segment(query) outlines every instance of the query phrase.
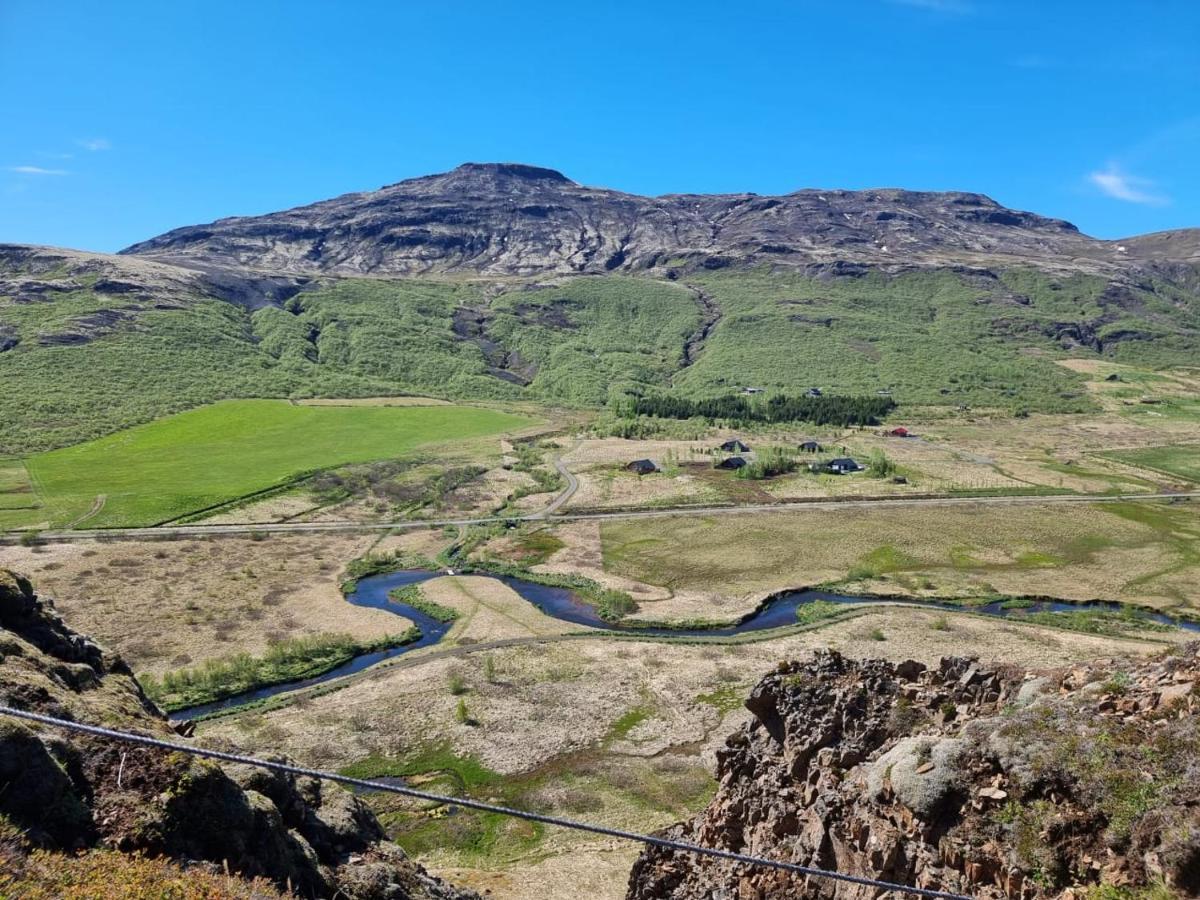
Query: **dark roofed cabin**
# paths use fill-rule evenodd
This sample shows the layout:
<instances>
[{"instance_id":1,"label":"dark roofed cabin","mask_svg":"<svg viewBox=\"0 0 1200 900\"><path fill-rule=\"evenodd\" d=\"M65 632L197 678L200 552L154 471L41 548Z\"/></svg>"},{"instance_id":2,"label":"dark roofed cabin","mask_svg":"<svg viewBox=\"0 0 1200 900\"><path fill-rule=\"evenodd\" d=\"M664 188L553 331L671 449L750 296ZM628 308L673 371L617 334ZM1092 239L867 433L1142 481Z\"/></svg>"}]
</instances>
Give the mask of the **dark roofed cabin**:
<instances>
[{"instance_id":1,"label":"dark roofed cabin","mask_svg":"<svg viewBox=\"0 0 1200 900\"><path fill-rule=\"evenodd\" d=\"M748 464L745 459L739 456L733 456L720 461L716 464L715 468L719 469L736 470L744 467Z\"/></svg>"},{"instance_id":2,"label":"dark roofed cabin","mask_svg":"<svg viewBox=\"0 0 1200 900\"><path fill-rule=\"evenodd\" d=\"M741 453L749 451L750 447L738 439L733 439L722 444L719 449L725 452Z\"/></svg>"},{"instance_id":3,"label":"dark roofed cabin","mask_svg":"<svg viewBox=\"0 0 1200 900\"><path fill-rule=\"evenodd\" d=\"M634 472L640 476L653 473L659 471L658 467L651 459L641 459L630 462L625 468L630 471Z\"/></svg>"},{"instance_id":4,"label":"dark roofed cabin","mask_svg":"<svg viewBox=\"0 0 1200 900\"><path fill-rule=\"evenodd\" d=\"M822 446L816 441L811 440L800 443L799 448L802 452L814 453L818 453L822 451Z\"/></svg>"},{"instance_id":5,"label":"dark roofed cabin","mask_svg":"<svg viewBox=\"0 0 1200 900\"><path fill-rule=\"evenodd\" d=\"M830 460L825 467L829 471L838 474L861 471L865 468L852 458L846 457Z\"/></svg>"}]
</instances>

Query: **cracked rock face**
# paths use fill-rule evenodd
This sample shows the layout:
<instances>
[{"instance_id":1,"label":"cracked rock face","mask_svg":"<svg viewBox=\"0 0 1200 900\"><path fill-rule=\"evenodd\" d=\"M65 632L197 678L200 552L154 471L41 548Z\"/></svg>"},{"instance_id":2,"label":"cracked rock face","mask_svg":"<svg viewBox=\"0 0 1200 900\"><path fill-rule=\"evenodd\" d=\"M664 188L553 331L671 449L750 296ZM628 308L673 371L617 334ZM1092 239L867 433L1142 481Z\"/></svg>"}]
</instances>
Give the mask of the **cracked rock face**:
<instances>
[{"instance_id":1,"label":"cracked rock face","mask_svg":"<svg viewBox=\"0 0 1200 900\"><path fill-rule=\"evenodd\" d=\"M933 669L914 662L851 661L830 650L781 667L757 685L747 702L755 720L732 736L718 756L719 789L708 811L667 831L671 838L861 876L985 898L1087 897L1100 884L1132 889L1156 885L1179 896L1200 895L1200 644L1192 644L1156 661L1131 663L1103 659L1076 669L1034 673L984 667L972 659L949 658ZM879 895L871 888L651 849L635 863L627 890L629 899L871 898Z\"/></svg>"},{"instance_id":2,"label":"cracked rock face","mask_svg":"<svg viewBox=\"0 0 1200 900\"><path fill-rule=\"evenodd\" d=\"M1142 245L1117 246L1081 235L1071 223L1002 207L985 195L957 192L803 190L774 198L750 194L641 196L579 185L556 171L523 165L469 163L451 171L262 216L232 218L174 230L122 252L197 267L239 267L295 273L410 275L462 270L497 275L533 275L630 271L683 264L711 268L756 262L800 266L837 261L840 265L936 263L993 258L1069 261L1073 267L1127 265Z\"/></svg>"}]
</instances>

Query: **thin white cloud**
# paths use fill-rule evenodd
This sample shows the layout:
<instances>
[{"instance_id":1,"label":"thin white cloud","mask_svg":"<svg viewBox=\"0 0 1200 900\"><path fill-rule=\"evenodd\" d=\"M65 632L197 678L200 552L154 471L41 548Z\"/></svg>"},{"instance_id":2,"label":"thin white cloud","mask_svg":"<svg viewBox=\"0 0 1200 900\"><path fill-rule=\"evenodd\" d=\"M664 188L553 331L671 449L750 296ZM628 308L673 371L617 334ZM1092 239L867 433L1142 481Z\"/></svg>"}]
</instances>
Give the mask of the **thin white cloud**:
<instances>
[{"instance_id":1,"label":"thin white cloud","mask_svg":"<svg viewBox=\"0 0 1200 900\"><path fill-rule=\"evenodd\" d=\"M92 152L108 150L111 149L111 143L108 139L100 137L81 139L77 141L77 144L87 150Z\"/></svg>"},{"instance_id":2,"label":"thin white cloud","mask_svg":"<svg viewBox=\"0 0 1200 900\"><path fill-rule=\"evenodd\" d=\"M45 168L44 167L27 165L8 166L9 171L20 174L42 176L63 176L69 174L66 170Z\"/></svg>"},{"instance_id":3,"label":"thin white cloud","mask_svg":"<svg viewBox=\"0 0 1200 900\"><path fill-rule=\"evenodd\" d=\"M890 4L909 7L942 14L964 15L974 12L974 6L965 0L887 0Z\"/></svg>"},{"instance_id":4,"label":"thin white cloud","mask_svg":"<svg viewBox=\"0 0 1200 900\"><path fill-rule=\"evenodd\" d=\"M1155 191L1153 181L1123 172L1115 163L1110 163L1105 169L1092 172L1088 176L1088 180L1107 196L1127 202L1145 205L1164 205L1169 203L1169 198Z\"/></svg>"}]
</instances>

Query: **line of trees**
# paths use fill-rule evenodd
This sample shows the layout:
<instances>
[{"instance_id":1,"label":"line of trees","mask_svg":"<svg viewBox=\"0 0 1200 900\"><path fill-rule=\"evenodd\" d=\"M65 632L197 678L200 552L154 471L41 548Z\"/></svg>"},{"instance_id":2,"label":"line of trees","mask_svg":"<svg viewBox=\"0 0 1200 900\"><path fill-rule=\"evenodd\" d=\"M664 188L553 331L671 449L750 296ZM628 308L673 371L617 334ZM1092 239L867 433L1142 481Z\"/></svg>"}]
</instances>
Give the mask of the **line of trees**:
<instances>
[{"instance_id":1,"label":"line of trees","mask_svg":"<svg viewBox=\"0 0 1200 900\"><path fill-rule=\"evenodd\" d=\"M849 426L854 425L876 425L897 405L892 398L885 396L845 396L829 395L816 397L776 395L764 401L759 398L737 395L697 400L671 396L653 396L633 397L630 412L635 415L674 419L701 418L739 423L765 422L770 423L800 421L821 425Z\"/></svg>"}]
</instances>

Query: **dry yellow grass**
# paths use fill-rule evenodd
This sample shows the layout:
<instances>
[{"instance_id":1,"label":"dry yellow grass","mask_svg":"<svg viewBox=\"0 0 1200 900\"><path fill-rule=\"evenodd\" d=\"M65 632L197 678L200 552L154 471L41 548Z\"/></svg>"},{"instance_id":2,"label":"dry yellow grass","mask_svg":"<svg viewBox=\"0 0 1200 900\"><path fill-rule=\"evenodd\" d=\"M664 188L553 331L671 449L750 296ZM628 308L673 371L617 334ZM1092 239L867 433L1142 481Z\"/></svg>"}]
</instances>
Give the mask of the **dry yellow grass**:
<instances>
[{"instance_id":1,"label":"dry yellow grass","mask_svg":"<svg viewBox=\"0 0 1200 900\"><path fill-rule=\"evenodd\" d=\"M309 764L339 768L370 756L404 756L422 747L444 744L460 756L471 755L496 772L513 776L584 756L594 770L620 765L628 778L653 779L664 758L712 766L715 752L747 713L735 703L775 662L830 645L849 655L916 658L932 664L946 654L977 654L985 660L1037 666L1059 665L1100 655L1149 653L1155 645L1083 636L969 617L953 617L949 632L932 628L938 615L920 610L882 607L819 630L774 641L735 646L706 646L585 640L483 651L458 659L437 659L412 668L388 670L331 694L278 710L216 721L202 727L202 736L226 739L251 750L268 748L286 752ZM627 851L606 841L549 830L545 840L517 856L491 860L469 859L461 848L448 846L419 858L438 874L490 891L499 900L529 897L564 897L586 883L589 897L619 899L627 876ZM591 798L587 817L622 827L657 829L685 814L668 800L660 807L632 806L616 793ZM470 726L455 722L458 699L448 688L452 675L461 679L468 691L462 695L479 724ZM614 734L614 724L632 710L640 710L638 725ZM494 659L494 683L484 678L484 654ZM735 701L715 703L702 698L714 695ZM881 628L887 640L873 639L872 629Z\"/></svg>"},{"instance_id":2,"label":"dry yellow grass","mask_svg":"<svg viewBox=\"0 0 1200 900\"><path fill-rule=\"evenodd\" d=\"M602 534L604 567L613 574L668 588L685 601L703 591L722 600L699 605L675 601L661 607L676 616L730 614L748 611L762 595L781 589L844 579L856 569L875 570L877 588L905 594L1041 594L1076 600L1103 598L1158 607L1174 607L1200 597L1200 512L1183 505L1044 504L1012 506L982 503L967 506L930 506L878 509L798 510L751 516L680 517L604 524ZM658 612L657 605L644 604L650 615ZM1137 520L1143 508L1151 521Z\"/></svg>"},{"instance_id":3,"label":"dry yellow grass","mask_svg":"<svg viewBox=\"0 0 1200 900\"><path fill-rule=\"evenodd\" d=\"M426 598L458 612L460 616L445 639L447 644L468 644L501 639L562 634L577 627L544 614L506 585L493 578L477 576L445 576L421 584L421 592Z\"/></svg>"},{"instance_id":4,"label":"dry yellow grass","mask_svg":"<svg viewBox=\"0 0 1200 900\"><path fill-rule=\"evenodd\" d=\"M375 539L371 536L273 536L263 541L227 537L210 541L142 542L52 544L36 548L0 547L0 565L30 575L40 594L52 598L71 626L121 653L137 671L155 674L244 651L260 655L272 640L324 632L346 632L364 640L403 632L409 621L385 611L357 608L345 602L338 587L345 562L366 552Z\"/></svg>"}]
</instances>

